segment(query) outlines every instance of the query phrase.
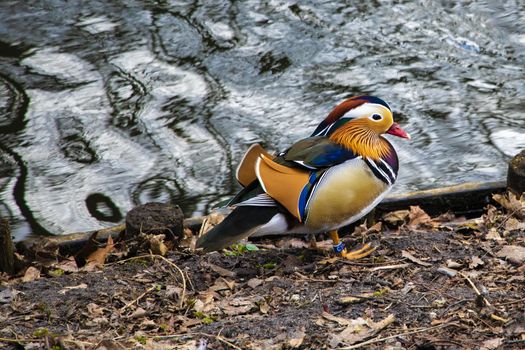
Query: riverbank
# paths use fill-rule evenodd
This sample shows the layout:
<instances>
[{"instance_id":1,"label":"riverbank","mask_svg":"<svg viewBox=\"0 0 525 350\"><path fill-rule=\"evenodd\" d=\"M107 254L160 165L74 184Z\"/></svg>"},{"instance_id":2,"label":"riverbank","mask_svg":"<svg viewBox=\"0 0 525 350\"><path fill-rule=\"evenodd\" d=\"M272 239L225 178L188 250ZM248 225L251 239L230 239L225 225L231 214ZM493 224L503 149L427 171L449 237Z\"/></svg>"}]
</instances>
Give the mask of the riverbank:
<instances>
[{"instance_id":1,"label":"riverbank","mask_svg":"<svg viewBox=\"0 0 525 350\"><path fill-rule=\"evenodd\" d=\"M366 240L379 247L370 257L357 261L347 261L331 257L329 240L320 236L317 249L311 249L303 239L291 237L255 241L256 245L240 245L225 252L202 255L184 249L154 254L140 249L140 243L130 255L132 244L100 247L98 257L80 269L72 259L48 256L35 261L22 277L10 280L4 275L0 292L0 344L10 349L281 349L332 349L336 348L399 349L520 349L525 347L525 223L525 199L511 200L497 196L498 207L489 205L481 216L468 219L447 214L432 218L415 206L409 210L383 214L383 220L367 230L362 225L345 237L350 247L357 247Z\"/></svg>"}]
</instances>

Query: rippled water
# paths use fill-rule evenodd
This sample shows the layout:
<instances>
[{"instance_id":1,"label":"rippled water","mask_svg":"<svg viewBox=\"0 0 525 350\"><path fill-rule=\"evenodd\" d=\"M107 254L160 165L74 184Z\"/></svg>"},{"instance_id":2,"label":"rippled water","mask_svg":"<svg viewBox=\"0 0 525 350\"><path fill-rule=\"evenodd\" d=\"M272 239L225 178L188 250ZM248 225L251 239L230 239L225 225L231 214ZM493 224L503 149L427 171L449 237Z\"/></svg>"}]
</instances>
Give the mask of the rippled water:
<instances>
[{"instance_id":1,"label":"rippled water","mask_svg":"<svg viewBox=\"0 0 525 350\"><path fill-rule=\"evenodd\" d=\"M30 233L60 233L97 228L119 221L132 206L154 200L171 200L182 204L187 215L200 214L236 190L232 171L248 145L259 141L272 150L281 149L309 133L334 105L352 94L373 94L389 101L402 125L413 135L413 142L393 140L402 160L397 192L471 181L504 179L508 158L525 147L525 5L518 1L350 1L291 1L94 1L84 2L49 0L40 2L0 1L0 215L11 217L15 236L19 239Z\"/></svg>"}]
</instances>

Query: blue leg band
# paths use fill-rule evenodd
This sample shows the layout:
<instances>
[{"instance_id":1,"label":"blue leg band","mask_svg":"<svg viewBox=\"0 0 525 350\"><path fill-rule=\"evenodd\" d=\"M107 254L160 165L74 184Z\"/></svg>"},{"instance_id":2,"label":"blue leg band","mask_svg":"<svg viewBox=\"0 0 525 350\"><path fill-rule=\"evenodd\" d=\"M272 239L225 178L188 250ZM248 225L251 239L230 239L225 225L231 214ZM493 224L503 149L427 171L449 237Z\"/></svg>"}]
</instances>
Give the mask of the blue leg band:
<instances>
[{"instance_id":1,"label":"blue leg band","mask_svg":"<svg viewBox=\"0 0 525 350\"><path fill-rule=\"evenodd\" d=\"M336 253L340 253L345 249L345 245L342 241L340 242L336 245L333 246L333 251Z\"/></svg>"}]
</instances>

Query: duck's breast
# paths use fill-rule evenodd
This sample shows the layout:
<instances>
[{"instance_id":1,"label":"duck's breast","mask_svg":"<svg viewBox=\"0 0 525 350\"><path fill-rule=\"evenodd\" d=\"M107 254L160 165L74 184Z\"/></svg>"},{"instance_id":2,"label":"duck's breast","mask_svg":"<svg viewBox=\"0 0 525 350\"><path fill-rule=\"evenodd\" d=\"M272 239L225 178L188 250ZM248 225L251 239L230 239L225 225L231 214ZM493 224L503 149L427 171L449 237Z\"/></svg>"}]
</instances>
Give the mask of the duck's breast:
<instances>
[{"instance_id":1,"label":"duck's breast","mask_svg":"<svg viewBox=\"0 0 525 350\"><path fill-rule=\"evenodd\" d=\"M338 228L356 221L365 215L375 207L387 193L391 186L377 178L363 160L359 157L333 167L326 171L313 190L307 205L307 216L305 224L308 228L320 231L326 231Z\"/></svg>"}]
</instances>

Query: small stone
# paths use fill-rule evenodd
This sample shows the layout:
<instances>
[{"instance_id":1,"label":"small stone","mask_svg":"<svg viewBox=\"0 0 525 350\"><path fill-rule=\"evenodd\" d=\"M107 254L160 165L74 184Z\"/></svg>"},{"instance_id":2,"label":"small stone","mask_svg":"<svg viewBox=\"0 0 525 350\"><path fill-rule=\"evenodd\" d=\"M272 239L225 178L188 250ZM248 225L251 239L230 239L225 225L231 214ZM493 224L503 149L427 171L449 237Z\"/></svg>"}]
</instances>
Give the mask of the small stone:
<instances>
[{"instance_id":1,"label":"small stone","mask_svg":"<svg viewBox=\"0 0 525 350\"><path fill-rule=\"evenodd\" d=\"M455 277L457 273L457 271L443 266L439 268L438 267L437 271L450 277Z\"/></svg>"}]
</instances>

